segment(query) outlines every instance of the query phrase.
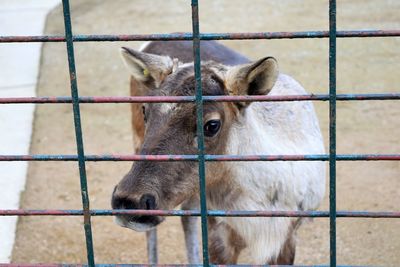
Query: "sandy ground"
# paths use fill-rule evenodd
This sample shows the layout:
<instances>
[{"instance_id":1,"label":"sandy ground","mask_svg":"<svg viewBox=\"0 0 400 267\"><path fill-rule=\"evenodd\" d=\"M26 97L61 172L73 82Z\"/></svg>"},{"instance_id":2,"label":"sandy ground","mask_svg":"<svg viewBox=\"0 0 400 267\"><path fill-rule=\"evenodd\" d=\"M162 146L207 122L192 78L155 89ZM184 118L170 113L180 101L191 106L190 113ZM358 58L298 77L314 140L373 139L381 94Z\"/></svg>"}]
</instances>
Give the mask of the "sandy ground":
<instances>
[{"instance_id":1,"label":"sandy ground","mask_svg":"<svg viewBox=\"0 0 400 267\"><path fill-rule=\"evenodd\" d=\"M328 1L250 1L216 1L200 1L201 31L206 32L237 32L326 30L328 26ZM99 1L72 1L73 30L75 34L162 33L191 31L190 3L184 0L168 1L129 0ZM338 93L358 93L399 92L400 38L365 38L361 39L338 39ZM337 127L337 153L400 153L400 120L400 103L395 101L338 102ZM82 217L22 217L19 221L12 261L16 263L86 263ZM337 205L339 210L400 211L400 162L337 162ZM339 264L400 266L400 219L338 219L337 250ZM326 93L328 89L328 39L314 40L228 41L224 43L254 59L271 54L278 59L282 71L295 77L312 93ZM75 51L80 95L128 95L128 75L120 61L118 47L126 45L138 48L141 43L75 43ZM22 209L80 209L81 202L77 164L73 162L32 162L29 166L29 173L26 190L22 197ZM86 154L119 153L131 153L130 116L128 104L82 104L82 114L85 148ZM76 150L71 105L38 105L36 112L31 150L31 154L75 154ZM111 217L94 217L93 229L96 263L146 263L144 235L115 226ZM400 1L338 1L338 29L400 29ZM38 95L43 96L69 95L69 83L65 43L46 43L43 49ZM87 163L91 209L108 209L113 185L129 170L130 163ZM297 264L327 264L329 257L329 220L315 218L314 223L303 226L299 234ZM160 228L160 263L186 263L178 218L169 218ZM49 14L46 30L47 34L63 34L62 10L58 8ZM324 136L327 141L328 103L315 102ZM326 210L328 201L326 196L320 210Z\"/></svg>"}]
</instances>

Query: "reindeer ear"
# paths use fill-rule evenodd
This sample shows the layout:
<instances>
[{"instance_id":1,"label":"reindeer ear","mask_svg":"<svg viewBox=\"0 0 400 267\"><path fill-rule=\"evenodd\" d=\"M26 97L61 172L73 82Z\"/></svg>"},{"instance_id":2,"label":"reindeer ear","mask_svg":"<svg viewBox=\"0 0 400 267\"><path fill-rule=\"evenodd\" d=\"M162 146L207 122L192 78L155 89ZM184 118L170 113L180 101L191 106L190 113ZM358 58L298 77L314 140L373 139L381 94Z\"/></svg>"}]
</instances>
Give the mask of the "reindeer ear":
<instances>
[{"instance_id":1,"label":"reindeer ear","mask_svg":"<svg viewBox=\"0 0 400 267\"><path fill-rule=\"evenodd\" d=\"M272 57L266 57L255 62L248 64L236 66L229 70L226 76L226 84L230 95L263 95L268 94L273 87L277 79L279 73L276 59Z\"/></svg>"},{"instance_id":2,"label":"reindeer ear","mask_svg":"<svg viewBox=\"0 0 400 267\"><path fill-rule=\"evenodd\" d=\"M135 79L139 82L143 83L148 87L154 86L158 88L165 78L172 72L173 66L173 62L171 58L166 56L162 56L141 52L125 47L121 47L121 55L124 62L134 79Z\"/></svg>"}]
</instances>

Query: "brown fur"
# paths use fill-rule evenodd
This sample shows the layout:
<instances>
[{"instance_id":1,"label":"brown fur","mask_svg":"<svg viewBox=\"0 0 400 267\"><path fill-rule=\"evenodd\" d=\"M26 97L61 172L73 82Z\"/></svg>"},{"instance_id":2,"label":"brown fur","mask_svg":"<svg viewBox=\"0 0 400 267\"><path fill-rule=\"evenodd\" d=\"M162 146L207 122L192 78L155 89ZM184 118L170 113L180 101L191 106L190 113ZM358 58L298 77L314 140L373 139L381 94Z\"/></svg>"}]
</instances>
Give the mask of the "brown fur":
<instances>
[{"instance_id":1,"label":"brown fur","mask_svg":"<svg viewBox=\"0 0 400 267\"><path fill-rule=\"evenodd\" d=\"M144 118L142 108L142 104L140 103L132 103L131 106L131 119L133 134L134 150L135 154L138 150L139 151L144 139L144 129L145 131L144 122ZM130 82L130 92L131 96L143 96L144 93L140 90L139 86L140 86L138 82L136 80L132 78Z\"/></svg>"},{"instance_id":2,"label":"brown fur","mask_svg":"<svg viewBox=\"0 0 400 267\"><path fill-rule=\"evenodd\" d=\"M185 199L189 194L197 191L197 169L192 167L195 163L191 162L157 163L157 164L146 162L136 162L131 171L121 182L118 186L116 194L123 195L129 194L131 199L137 199L140 197L127 193L125 189L146 187L142 190L137 191L141 196L146 190L145 188L154 188L153 186L166 184L161 186L164 190L157 192L159 206L165 208L173 208ZM177 111L171 116L166 116L161 113L160 109L162 104L146 104L146 115L148 122L149 129L146 134L140 153L143 154L197 154L197 148L191 143L195 134L196 129L195 110L195 105L190 103L181 103L177 105ZM208 103L204 105L204 118L207 119L207 114L216 112L220 114L222 123L222 128L219 134L212 138L206 138L206 153L211 154L223 154L229 128L224 125L230 125L232 120L231 107L226 111L230 104L216 103ZM165 82L166 88L171 88L170 91L166 90L155 92L152 94L185 95L194 95L194 88L193 67L188 67L179 71L172 77L167 78ZM204 91L204 95L221 95L225 93L225 89L221 87L221 83L216 80L215 73L204 67L202 80ZM184 175L192 178L194 181L189 180L183 181L182 187L178 186L171 188L167 184L177 184L173 182L167 177L174 177L176 172L182 172L190 169L194 170ZM157 177L154 172L160 170L160 164L164 166L162 170L163 174L161 179L154 180L146 175L151 173L151 177ZM139 114L139 108L136 106L135 114ZM133 176L139 178L135 180L127 178ZM174 136L181 136L181 138L171 138ZM165 199L169 204L163 204ZM138 125L134 122L134 129ZM171 203L172 198L177 199ZM166 190L172 190L168 193Z\"/></svg>"},{"instance_id":3,"label":"brown fur","mask_svg":"<svg viewBox=\"0 0 400 267\"><path fill-rule=\"evenodd\" d=\"M218 222L216 218L209 218L209 253L211 263L218 264L236 264L241 251L246 247L245 241L228 225L222 222Z\"/></svg>"},{"instance_id":4,"label":"brown fur","mask_svg":"<svg viewBox=\"0 0 400 267\"><path fill-rule=\"evenodd\" d=\"M201 61L212 61L224 64L230 66L241 64L249 63L251 61L244 56L234 51L227 47L222 45L215 41L201 41L200 50L201 48ZM193 62L193 41L160 41L158 42L152 42L142 51L149 53L168 56L172 58L176 58L180 61L184 63Z\"/></svg>"},{"instance_id":5,"label":"brown fur","mask_svg":"<svg viewBox=\"0 0 400 267\"><path fill-rule=\"evenodd\" d=\"M196 105L192 103L167 104L163 103L132 104L132 127L137 136L135 147L142 155L192 155L198 153L196 128L205 126L208 121L219 120L221 127L214 136L204 136L205 154L225 154L230 128L242 112L245 105L217 102L205 102L203 106L203 125L198 126L196 118ZM199 192L197 163L192 161L162 162L139 161L134 164L128 173L117 186L113 194L112 204L113 208L124 208L147 209L145 196L152 196L151 203L157 209L172 209ZM167 42L152 42L143 51L169 57L154 56L124 47L122 54L134 77L131 82L131 95L170 96L195 96L195 81L193 64L177 67L171 57L177 57L180 62L190 62L192 53L191 42L175 42L175 45ZM270 71L273 76L277 74L276 64L267 58L251 63L243 56L215 42L202 42L201 84L204 95L230 95L233 89L239 94L264 94L274 83L277 77L268 77ZM228 209L241 193L241 188L232 181L228 163L213 162L207 164L206 177L207 199L213 208ZM210 218L210 256L213 263L224 264L232 264L237 262L240 253L246 245L243 238L227 224ZM159 216L126 217L120 216L124 223L130 224L154 226L163 220ZM227 67L227 65L245 64L238 67Z\"/></svg>"}]
</instances>

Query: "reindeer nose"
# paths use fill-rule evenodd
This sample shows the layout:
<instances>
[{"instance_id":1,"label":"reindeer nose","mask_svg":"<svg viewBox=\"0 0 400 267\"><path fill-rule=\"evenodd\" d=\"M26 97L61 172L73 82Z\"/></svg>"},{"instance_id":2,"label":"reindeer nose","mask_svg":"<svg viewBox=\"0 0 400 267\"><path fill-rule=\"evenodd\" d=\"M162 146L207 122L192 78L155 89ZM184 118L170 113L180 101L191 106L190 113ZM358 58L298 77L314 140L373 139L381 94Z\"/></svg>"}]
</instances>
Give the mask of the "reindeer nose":
<instances>
[{"instance_id":1,"label":"reindeer nose","mask_svg":"<svg viewBox=\"0 0 400 267\"><path fill-rule=\"evenodd\" d=\"M136 201L128 197L121 197L114 193L112 196L112 202L111 200L112 208L115 209L136 209L151 210L156 209L156 200L154 196L150 194L143 194L139 201Z\"/></svg>"},{"instance_id":2,"label":"reindeer nose","mask_svg":"<svg viewBox=\"0 0 400 267\"><path fill-rule=\"evenodd\" d=\"M152 210L156 209L156 201L154 196L150 194L145 194L141 197L140 202L140 208L143 209L148 210Z\"/></svg>"},{"instance_id":3,"label":"reindeer nose","mask_svg":"<svg viewBox=\"0 0 400 267\"><path fill-rule=\"evenodd\" d=\"M120 191L116 188L113 193L111 203L113 209L130 209L153 210L157 209L157 204L156 197L152 194L147 193L140 196L140 198L135 197L124 192ZM121 226L129 228L133 230L140 231L147 231L162 222L164 218L156 216L148 215L138 215L122 214L120 215L116 215L116 223Z\"/></svg>"}]
</instances>

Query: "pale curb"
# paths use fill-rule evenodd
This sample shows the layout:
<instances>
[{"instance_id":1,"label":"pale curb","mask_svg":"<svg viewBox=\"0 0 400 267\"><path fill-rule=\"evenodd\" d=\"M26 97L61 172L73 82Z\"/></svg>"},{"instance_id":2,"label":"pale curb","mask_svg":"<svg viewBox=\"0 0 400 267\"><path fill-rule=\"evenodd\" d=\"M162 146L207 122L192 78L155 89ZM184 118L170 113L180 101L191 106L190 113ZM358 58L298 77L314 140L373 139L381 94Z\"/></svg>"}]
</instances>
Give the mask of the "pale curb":
<instances>
[{"instance_id":1,"label":"pale curb","mask_svg":"<svg viewBox=\"0 0 400 267\"><path fill-rule=\"evenodd\" d=\"M41 43L15 43L13 44L1 44L0 55L0 97L27 97L36 95L35 90L38 77ZM2 0L0 4L0 35L42 35L47 13L58 4L60 0ZM34 105L30 104L22 105L0 105L0 155L20 155L29 154L29 150L34 110ZM20 194L24 189L28 165L27 162L0 162L0 209L19 209ZM17 217L1 217L0 222L0 263L9 263L14 243Z\"/></svg>"}]
</instances>

